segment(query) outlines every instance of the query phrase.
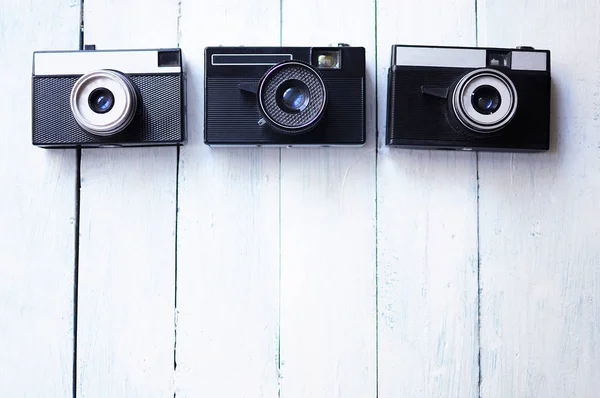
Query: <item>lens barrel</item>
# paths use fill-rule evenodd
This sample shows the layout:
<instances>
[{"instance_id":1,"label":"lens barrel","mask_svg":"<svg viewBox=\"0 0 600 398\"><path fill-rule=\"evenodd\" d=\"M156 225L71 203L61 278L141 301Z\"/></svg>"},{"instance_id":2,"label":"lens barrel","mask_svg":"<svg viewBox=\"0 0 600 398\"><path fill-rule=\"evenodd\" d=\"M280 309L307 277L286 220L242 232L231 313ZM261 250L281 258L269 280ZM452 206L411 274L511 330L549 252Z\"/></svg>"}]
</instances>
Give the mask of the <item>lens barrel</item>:
<instances>
[{"instance_id":1,"label":"lens barrel","mask_svg":"<svg viewBox=\"0 0 600 398\"><path fill-rule=\"evenodd\" d=\"M499 70L485 68L472 71L464 75L455 86L450 105L457 119L469 130L478 133L484 134L496 132L506 126L513 118L517 110L518 98L516 89L511 79Z\"/></svg>"},{"instance_id":2,"label":"lens barrel","mask_svg":"<svg viewBox=\"0 0 600 398\"><path fill-rule=\"evenodd\" d=\"M138 105L137 91L129 78L120 72L109 70L98 70L83 75L75 84L71 92L70 103L73 116L81 128L92 134L100 136L112 136L124 130L134 119Z\"/></svg>"},{"instance_id":3,"label":"lens barrel","mask_svg":"<svg viewBox=\"0 0 600 398\"><path fill-rule=\"evenodd\" d=\"M287 134L302 134L314 128L324 115L327 103L327 92L325 84L319 72L312 66L300 61L285 61L276 65L267 71L259 83L258 96L259 109L266 123L276 131Z\"/></svg>"}]
</instances>

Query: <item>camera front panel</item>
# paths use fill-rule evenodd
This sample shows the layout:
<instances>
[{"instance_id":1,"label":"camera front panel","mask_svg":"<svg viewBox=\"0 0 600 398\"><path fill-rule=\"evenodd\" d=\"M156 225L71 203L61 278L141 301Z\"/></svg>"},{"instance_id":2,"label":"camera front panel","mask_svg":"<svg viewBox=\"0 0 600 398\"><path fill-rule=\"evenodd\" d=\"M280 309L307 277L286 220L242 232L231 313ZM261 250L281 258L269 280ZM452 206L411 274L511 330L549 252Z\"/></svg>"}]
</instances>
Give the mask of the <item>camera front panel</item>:
<instances>
[{"instance_id":1,"label":"camera front panel","mask_svg":"<svg viewBox=\"0 0 600 398\"><path fill-rule=\"evenodd\" d=\"M483 57L477 60L469 61L468 56L459 62L471 62L470 67L452 67L440 65L432 65L434 56L427 60L428 66L410 65L393 65L390 69L388 79L388 98L386 143L390 145L413 148L438 149L471 149L507 151L541 151L549 149L550 113L550 87L549 54L545 65L546 70L525 70L515 61L512 69L503 65L489 63L494 54L499 54L509 63L514 50L498 49L476 49L483 52ZM453 96L462 79L475 71L484 71L484 69L506 77L517 94L514 114L507 123L497 130L482 132L466 126L460 119L455 111L456 107L453 101ZM483 106L501 105L489 99ZM464 48L449 48L453 50L461 50ZM480 86L485 91L486 85ZM483 92L478 89L474 93ZM428 47L422 47L426 52Z\"/></svg>"},{"instance_id":2,"label":"camera front panel","mask_svg":"<svg viewBox=\"0 0 600 398\"><path fill-rule=\"evenodd\" d=\"M114 65L131 73L122 73L131 84L137 99L137 106L133 112L131 121L118 133L104 136L86 131L76 120L71 102L73 88L84 74L62 75L54 64L60 61L60 55L66 53L52 53L52 64L45 61L44 65L38 65L37 71L42 74L34 74L32 86L32 134L33 144L44 147L76 147L170 145L185 142L184 87L183 73L159 73L160 69L149 70L138 62L131 62L127 65L122 62L113 62ZM101 65L94 61L84 61L86 70L93 69L111 70L109 65L105 62ZM180 62L179 50L167 50L171 55L169 70L174 70L173 65ZM70 66L69 73L77 70L73 62L61 64ZM69 58L77 60L76 56L83 52L68 52ZM120 52L111 52L113 60L119 57ZM152 73L134 73L134 69ZM90 95L89 107L93 106ZM97 53L108 53L101 51Z\"/></svg>"},{"instance_id":3,"label":"camera front panel","mask_svg":"<svg viewBox=\"0 0 600 398\"><path fill-rule=\"evenodd\" d=\"M216 146L221 145L251 146L258 145L288 146L299 145L363 145L365 140L364 93L364 49L348 47L314 48L307 47L210 47L206 49L205 104L205 143ZM280 131L265 123L259 123L264 116L259 109L258 91L261 80L270 69L283 62L295 60L309 65L318 66L319 54L327 54L329 63L327 68L317 68L327 92L327 104L323 114L314 128L296 135Z\"/></svg>"}]
</instances>

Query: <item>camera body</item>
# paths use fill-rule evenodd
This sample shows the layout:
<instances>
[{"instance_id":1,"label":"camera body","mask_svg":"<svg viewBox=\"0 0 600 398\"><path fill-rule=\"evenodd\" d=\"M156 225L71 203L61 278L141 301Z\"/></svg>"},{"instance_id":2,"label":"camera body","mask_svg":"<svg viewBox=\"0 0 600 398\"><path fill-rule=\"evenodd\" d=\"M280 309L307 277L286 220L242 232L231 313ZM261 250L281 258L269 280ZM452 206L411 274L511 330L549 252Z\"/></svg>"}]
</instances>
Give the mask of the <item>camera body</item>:
<instances>
[{"instance_id":1,"label":"camera body","mask_svg":"<svg viewBox=\"0 0 600 398\"><path fill-rule=\"evenodd\" d=\"M154 49L150 50L119 50L51 51L33 52L32 104L32 141L34 145L45 147L97 147L170 145L185 143L185 82L180 49Z\"/></svg>"},{"instance_id":2,"label":"camera body","mask_svg":"<svg viewBox=\"0 0 600 398\"><path fill-rule=\"evenodd\" d=\"M388 145L408 148L526 152L544 151L549 149L550 141L551 80L550 71L550 52L526 47L514 49L417 46L393 45L392 58L388 76L388 96L386 141Z\"/></svg>"},{"instance_id":3,"label":"camera body","mask_svg":"<svg viewBox=\"0 0 600 398\"><path fill-rule=\"evenodd\" d=\"M365 48L340 45L336 47L207 47L205 51L205 143L212 146L359 146L365 144Z\"/></svg>"}]
</instances>

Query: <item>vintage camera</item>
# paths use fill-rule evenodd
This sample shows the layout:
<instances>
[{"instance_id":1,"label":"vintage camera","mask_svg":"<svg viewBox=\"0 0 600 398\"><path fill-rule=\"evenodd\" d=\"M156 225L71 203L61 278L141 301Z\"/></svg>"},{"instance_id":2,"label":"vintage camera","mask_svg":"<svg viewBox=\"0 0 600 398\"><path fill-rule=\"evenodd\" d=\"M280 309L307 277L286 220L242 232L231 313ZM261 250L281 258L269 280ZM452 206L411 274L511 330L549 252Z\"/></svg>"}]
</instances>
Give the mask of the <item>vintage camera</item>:
<instances>
[{"instance_id":1,"label":"vintage camera","mask_svg":"<svg viewBox=\"0 0 600 398\"><path fill-rule=\"evenodd\" d=\"M526 47L514 49L413 46L393 45L392 50L392 60L388 76L388 99L386 144L394 146L412 148L462 150L516 151L532 152L548 150L550 141L551 78L550 73L550 52Z\"/></svg>"},{"instance_id":2,"label":"vintage camera","mask_svg":"<svg viewBox=\"0 0 600 398\"><path fill-rule=\"evenodd\" d=\"M97 51L92 47L86 46L87 51L68 51L34 52L33 57L32 108L32 140L34 145L45 147L91 147L169 145L178 144L185 142L185 92L181 53L180 49Z\"/></svg>"},{"instance_id":3,"label":"vintage camera","mask_svg":"<svg viewBox=\"0 0 600 398\"><path fill-rule=\"evenodd\" d=\"M207 47L205 53L205 143L212 146L236 145L241 146L330 146L336 145L355 146L365 144L365 48L340 45L336 47Z\"/></svg>"}]
</instances>

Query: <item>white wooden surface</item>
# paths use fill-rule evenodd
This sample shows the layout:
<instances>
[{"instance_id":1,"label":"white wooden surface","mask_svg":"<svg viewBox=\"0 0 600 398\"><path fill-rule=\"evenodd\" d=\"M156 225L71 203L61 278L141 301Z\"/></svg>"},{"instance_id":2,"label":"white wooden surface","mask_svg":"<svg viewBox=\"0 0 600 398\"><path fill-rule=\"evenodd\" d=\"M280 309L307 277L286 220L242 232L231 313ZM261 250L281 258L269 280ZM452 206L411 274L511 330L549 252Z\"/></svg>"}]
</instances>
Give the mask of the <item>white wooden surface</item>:
<instances>
[{"instance_id":1,"label":"white wooden surface","mask_svg":"<svg viewBox=\"0 0 600 398\"><path fill-rule=\"evenodd\" d=\"M57 48L78 49L79 5L68 1L48 0L33 0L28 2L0 2L0 181L1 185L0 204L0 397L63 397L72 395L73 368L73 280L75 265L75 219L76 155L74 151L41 151L31 146L31 72L32 50Z\"/></svg>"},{"instance_id":2,"label":"white wooden surface","mask_svg":"<svg viewBox=\"0 0 600 398\"><path fill-rule=\"evenodd\" d=\"M177 258L177 397L276 397L278 389L279 265L279 148L230 149L226 148L211 149L203 144L204 47L219 45L279 45L279 3L275 0L252 2L241 0L222 0L211 2L195 2L187 0L182 3L180 32L188 73L188 102L189 142L181 151L179 186L179 208Z\"/></svg>"},{"instance_id":3,"label":"white wooden surface","mask_svg":"<svg viewBox=\"0 0 600 398\"><path fill-rule=\"evenodd\" d=\"M598 21L600 17L600 1L563 1L531 1L479 2L480 45L528 45L552 49L554 140L551 153L536 155L480 155L480 225L482 334L481 347L482 396L557 397L596 397L600 395L600 223L598 219L600 212L600 75L598 65L600 57ZM516 29L507 29L501 21L511 20Z\"/></svg>"},{"instance_id":4,"label":"white wooden surface","mask_svg":"<svg viewBox=\"0 0 600 398\"><path fill-rule=\"evenodd\" d=\"M596 220L600 190L599 86L600 1L414 1L402 0L319 1L267 0L157 0L150 4L141 0L86 0L84 4L85 42L103 48L182 47L187 68L189 141L183 148L82 150L79 182L76 150L44 150L30 146L30 68L33 49L76 49L81 5L75 1L16 2L0 1L0 176L3 188L0 206L0 397L91 397L361 397L596 397L600 388L600 225ZM398 150L384 147L387 72L391 43L500 46L531 45L552 50L554 149L546 154L486 154ZM262 149L212 149L203 145L203 49L209 45L323 45L341 42L364 46L367 53L368 143L364 148ZM81 183L80 209L77 213L75 190ZM76 222L80 222L79 245L75 247Z\"/></svg>"},{"instance_id":5,"label":"white wooden surface","mask_svg":"<svg viewBox=\"0 0 600 398\"><path fill-rule=\"evenodd\" d=\"M378 0L378 91L380 146L378 161L378 218L379 364L379 397L478 397L477 239L477 179L475 154L441 151L415 151L391 149L384 146L387 71L390 63L390 48L393 43L454 45L475 45L474 3L470 0L459 0L451 2Z\"/></svg>"},{"instance_id":6,"label":"white wooden surface","mask_svg":"<svg viewBox=\"0 0 600 398\"><path fill-rule=\"evenodd\" d=\"M362 148L281 149L280 205L281 209L281 292L280 315L281 393L282 398L324 397L335 398L375 397L376 392L375 227L375 89L374 81L375 59L375 9L372 0L349 1L341 0L282 1L282 45L323 45L343 43L365 47L370 78L367 83L368 144Z\"/></svg>"},{"instance_id":7,"label":"white wooden surface","mask_svg":"<svg viewBox=\"0 0 600 398\"><path fill-rule=\"evenodd\" d=\"M164 397L173 395L175 269L177 148L128 148L124 149L86 149L81 152L81 204L80 219L77 358L77 395L88 397ZM86 0L84 4L84 36L86 44L95 44L98 49L177 47L178 4L169 0L155 0L150 8L144 0Z\"/></svg>"}]
</instances>

